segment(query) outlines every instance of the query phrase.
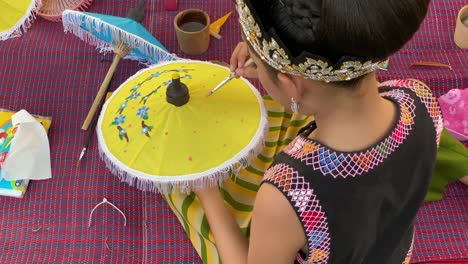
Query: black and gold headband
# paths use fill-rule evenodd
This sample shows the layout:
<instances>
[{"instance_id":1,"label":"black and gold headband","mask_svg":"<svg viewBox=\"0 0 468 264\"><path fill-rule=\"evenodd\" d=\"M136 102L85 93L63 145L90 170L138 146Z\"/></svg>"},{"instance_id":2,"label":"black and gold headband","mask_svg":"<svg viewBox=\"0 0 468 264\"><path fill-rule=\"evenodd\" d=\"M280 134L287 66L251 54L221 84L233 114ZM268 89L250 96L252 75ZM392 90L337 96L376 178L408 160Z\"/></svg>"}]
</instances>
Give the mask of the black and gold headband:
<instances>
[{"instance_id":1,"label":"black and gold headband","mask_svg":"<svg viewBox=\"0 0 468 264\"><path fill-rule=\"evenodd\" d=\"M239 15L239 21L246 39L261 58L261 59L280 72L303 77L307 79L317 80L327 82L345 81L356 78L371 72L377 70L382 62L380 61L373 61L366 59L348 56L344 56L335 64L320 56L306 52L297 57L292 57L287 48L282 46L281 42L274 32L265 30L260 21L254 14L252 6L248 0L237 0L237 8Z\"/></svg>"}]
</instances>

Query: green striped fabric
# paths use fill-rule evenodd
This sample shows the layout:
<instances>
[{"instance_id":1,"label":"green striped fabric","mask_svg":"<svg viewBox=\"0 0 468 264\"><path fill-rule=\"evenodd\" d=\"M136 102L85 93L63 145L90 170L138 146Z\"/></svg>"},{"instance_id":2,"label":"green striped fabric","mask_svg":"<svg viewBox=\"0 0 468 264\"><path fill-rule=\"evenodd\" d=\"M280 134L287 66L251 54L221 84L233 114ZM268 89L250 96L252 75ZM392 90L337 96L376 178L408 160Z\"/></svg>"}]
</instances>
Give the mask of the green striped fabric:
<instances>
[{"instance_id":1,"label":"green striped fabric","mask_svg":"<svg viewBox=\"0 0 468 264\"><path fill-rule=\"evenodd\" d=\"M221 193L229 209L236 219L244 234L248 235L250 223L255 196L264 173L273 160L273 157L296 136L299 129L312 119L302 115L287 113L281 105L274 101L269 96L265 96L264 99L265 106L268 112L268 117L270 128L266 138L265 146L261 153L257 156L247 168L240 170L240 172L227 180L223 185L221 189ZM214 264L221 263L208 223L201 206L198 200L194 194L189 195L178 193L172 193L164 196L170 206L181 223L191 241L204 263Z\"/></svg>"}]
</instances>

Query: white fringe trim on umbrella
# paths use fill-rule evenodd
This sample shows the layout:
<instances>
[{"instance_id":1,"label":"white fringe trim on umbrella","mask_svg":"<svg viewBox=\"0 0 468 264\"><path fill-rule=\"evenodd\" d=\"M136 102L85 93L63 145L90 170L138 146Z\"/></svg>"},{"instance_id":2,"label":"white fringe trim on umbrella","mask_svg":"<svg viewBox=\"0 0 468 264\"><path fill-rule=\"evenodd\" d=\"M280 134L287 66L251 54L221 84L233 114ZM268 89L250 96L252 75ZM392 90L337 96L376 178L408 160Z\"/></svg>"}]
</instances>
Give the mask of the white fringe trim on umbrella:
<instances>
[{"instance_id":1,"label":"white fringe trim on umbrella","mask_svg":"<svg viewBox=\"0 0 468 264\"><path fill-rule=\"evenodd\" d=\"M252 161L263 149L266 137L269 127L267 113L262 97L255 87L246 80L242 78L248 84L255 95L260 105L261 115L257 131L247 146L235 156L216 167L203 172L178 176L173 176L153 175L142 172L129 167L116 158L108 149L103 136L101 128L104 116L109 103L118 92L120 88L124 86L133 79L133 75L123 83L112 95L106 102L101 111L96 129L100 156L104 161L108 169L122 181L143 191L148 191L157 192L165 194L175 191L187 193L208 187L220 186L228 177L235 176L242 169L250 165ZM219 67L226 68L217 64L186 60L180 60L175 63L198 63L211 64ZM153 66L158 67L175 62L166 62ZM136 72L135 76L151 68L147 68Z\"/></svg>"},{"instance_id":2,"label":"white fringe trim on umbrella","mask_svg":"<svg viewBox=\"0 0 468 264\"><path fill-rule=\"evenodd\" d=\"M134 54L132 49L125 58L135 60L143 64L147 65L155 64L160 62L177 60L179 58L174 54L172 54L149 42L139 36L135 35L95 17L89 16L81 12L72 10L65 10L62 15L62 20L65 33L71 32L82 40L91 45L96 47L102 54L111 53L114 48L112 44L102 40L80 27L82 23L85 23L86 27L91 29L94 24L94 29L98 32L111 32L112 36L120 36L121 40L134 49L138 50L143 54L147 54L147 58L142 58Z\"/></svg>"},{"instance_id":3,"label":"white fringe trim on umbrella","mask_svg":"<svg viewBox=\"0 0 468 264\"><path fill-rule=\"evenodd\" d=\"M23 17L12 27L10 29L0 32L0 41L3 41L10 38L19 37L31 27L32 23L36 18L36 14L40 8L42 4L41 0L31 0L31 2Z\"/></svg>"}]
</instances>

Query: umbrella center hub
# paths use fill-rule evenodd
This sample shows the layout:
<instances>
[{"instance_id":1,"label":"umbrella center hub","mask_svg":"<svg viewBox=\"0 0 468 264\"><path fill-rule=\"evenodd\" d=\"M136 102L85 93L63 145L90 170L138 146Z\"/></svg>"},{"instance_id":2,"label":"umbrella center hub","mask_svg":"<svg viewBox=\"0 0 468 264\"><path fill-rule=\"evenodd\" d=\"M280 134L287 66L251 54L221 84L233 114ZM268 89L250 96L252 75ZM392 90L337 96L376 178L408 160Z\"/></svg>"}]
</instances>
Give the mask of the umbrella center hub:
<instances>
[{"instance_id":1,"label":"umbrella center hub","mask_svg":"<svg viewBox=\"0 0 468 264\"><path fill-rule=\"evenodd\" d=\"M182 106L188 103L190 97L189 94L188 88L185 84L180 81L180 76L177 72L172 75L172 81L169 85L166 91L166 98L167 102L172 104L178 107Z\"/></svg>"}]
</instances>

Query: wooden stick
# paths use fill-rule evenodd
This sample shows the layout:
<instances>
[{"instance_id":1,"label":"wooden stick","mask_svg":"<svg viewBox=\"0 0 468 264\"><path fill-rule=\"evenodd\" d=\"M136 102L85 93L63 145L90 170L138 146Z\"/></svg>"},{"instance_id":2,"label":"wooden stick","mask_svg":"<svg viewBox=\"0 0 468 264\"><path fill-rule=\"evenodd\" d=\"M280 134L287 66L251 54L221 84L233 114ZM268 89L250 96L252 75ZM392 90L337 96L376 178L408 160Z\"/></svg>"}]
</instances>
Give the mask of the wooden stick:
<instances>
[{"instance_id":1,"label":"wooden stick","mask_svg":"<svg viewBox=\"0 0 468 264\"><path fill-rule=\"evenodd\" d=\"M88 130L84 143L83 147L78 160L75 167L79 167L81 161L84 156L88 150L90 143L92 137L95 132L94 130L95 130L99 116L100 115L94 115L89 127ZM103 105L106 100L106 96L107 96L110 85L110 82L106 89L105 94L105 95L99 103L97 110L99 113L101 110ZM112 79L111 77L111 81L112 83Z\"/></svg>"},{"instance_id":2,"label":"wooden stick","mask_svg":"<svg viewBox=\"0 0 468 264\"><path fill-rule=\"evenodd\" d=\"M102 84L101 85L97 94L90 109L82 126L82 130L87 130L100 103L102 99L106 92L108 86L114 73L119 62L121 58L119 55L115 54L111 65L108 71Z\"/></svg>"},{"instance_id":3,"label":"wooden stick","mask_svg":"<svg viewBox=\"0 0 468 264\"><path fill-rule=\"evenodd\" d=\"M114 49L114 57L112 63L100 88L97 94L85 120L82 126L82 130L87 130L100 103L104 95L106 94L107 88L115 71L118 64L121 58L124 58L131 49L127 44L120 40L121 38L120 33L118 38L118 40Z\"/></svg>"},{"instance_id":4,"label":"wooden stick","mask_svg":"<svg viewBox=\"0 0 468 264\"><path fill-rule=\"evenodd\" d=\"M410 66L422 66L439 67L445 67L453 71L453 69L451 65L437 62L431 61L420 61L412 63L411 64Z\"/></svg>"}]
</instances>

